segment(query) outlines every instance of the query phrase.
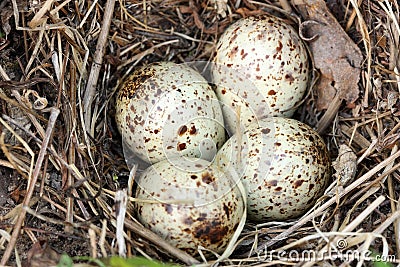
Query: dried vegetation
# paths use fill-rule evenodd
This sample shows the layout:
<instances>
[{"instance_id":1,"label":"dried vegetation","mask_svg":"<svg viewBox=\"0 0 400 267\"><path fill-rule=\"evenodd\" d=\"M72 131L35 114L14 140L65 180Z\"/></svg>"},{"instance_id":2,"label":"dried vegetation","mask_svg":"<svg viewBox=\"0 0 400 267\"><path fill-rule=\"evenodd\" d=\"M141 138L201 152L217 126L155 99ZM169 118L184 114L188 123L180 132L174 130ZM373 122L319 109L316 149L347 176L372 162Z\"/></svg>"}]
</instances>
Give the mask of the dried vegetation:
<instances>
[{"instance_id":1,"label":"dried vegetation","mask_svg":"<svg viewBox=\"0 0 400 267\"><path fill-rule=\"evenodd\" d=\"M1 264L24 262L29 265L43 266L57 263L60 253L98 257L117 254L125 241L127 256L140 255L153 259L188 264L198 261L173 247L138 224L134 218L128 201L123 240L114 238L121 235L115 213L116 190L127 186L129 176L113 117L113 93L118 83L137 65L164 60L178 62L210 60L218 37L230 23L244 16L273 13L285 18L298 28L315 25L319 17L313 17L312 11L320 10L321 1L234 1L212 0L206 1L184 0L149 1L121 0L46 0L8 0L0 2L1 27L0 32L0 189L1 215L0 244ZM400 182L399 161L400 113L399 3L392 0L377 1L331 0L326 4L345 32L355 44L352 48L362 53L361 67L350 60L344 47L340 53L359 74L356 81L346 85L352 96L338 93L338 83L346 83L352 72L342 73L338 76L320 71L322 78L329 78L329 90L315 84L295 116L319 129L327 143L333 159L337 158L331 188L310 213L295 221L260 225L247 223L236 245L230 248L228 259L218 258L224 265L253 264L273 265L286 262L267 251L311 250L320 252L329 247L363 252L368 249L400 257ZM352 260L335 259L325 254L324 263L328 265L349 264ZM328 40L342 42L333 25L325 24L331 31ZM312 51L313 36L318 39L318 34L304 36ZM336 63L315 54L314 62ZM210 258L208 264L218 259ZM309 261L300 265L312 265Z\"/></svg>"}]
</instances>

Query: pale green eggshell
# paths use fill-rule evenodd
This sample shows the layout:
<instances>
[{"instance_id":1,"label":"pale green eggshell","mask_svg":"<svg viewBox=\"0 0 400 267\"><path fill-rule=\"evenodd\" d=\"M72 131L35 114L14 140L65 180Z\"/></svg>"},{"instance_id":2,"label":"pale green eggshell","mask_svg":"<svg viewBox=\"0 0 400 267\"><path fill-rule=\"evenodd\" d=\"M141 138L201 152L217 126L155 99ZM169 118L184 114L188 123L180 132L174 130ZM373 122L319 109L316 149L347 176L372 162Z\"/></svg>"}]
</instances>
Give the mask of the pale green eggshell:
<instances>
[{"instance_id":1,"label":"pale green eggshell","mask_svg":"<svg viewBox=\"0 0 400 267\"><path fill-rule=\"evenodd\" d=\"M220 253L225 249L233 234L238 226L244 211L244 204L241 193L237 187L237 177L235 172L224 173L209 162L201 159L191 159L194 161L161 161L151 166L142 173L137 182L138 186L135 198L153 201L153 203L136 202L135 207L139 221L173 245L193 255L197 255L198 246Z\"/></svg>"},{"instance_id":2,"label":"pale green eggshell","mask_svg":"<svg viewBox=\"0 0 400 267\"><path fill-rule=\"evenodd\" d=\"M207 82L198 72L184 64L177 64L170 62L158 62L140 68L131 74L118 91L116 103L116 121L124 143L127 149L127 153L132 153L141 160L148 163L154 163L168 158L179 157L194 157L212 160L217 150L225 141L224 125L222 111L218 100L214 92ZM126 155L127 158L132 155Z\"/></svg>"},{"instance_id":3,"label":"pale green eggshell","mask_svg":"<svg viewBox=\"0 0 400 267\"><path fill-rule=\"evenodd\" d=\"M246 132L239 137L235 135L229 139L217 154L216 163L224 170L233 169L237 171L247 190L248 218L261 222L275 220L284 220L298 217L309 210L323 193L330 177L331 171L331 164L327 149L321 137L307 125L293 119L276 117L263 119L257 123L251 124Z\"/></svg>"},{"instance_id":4,"label":"pale green eggshell","mask_svg":"<svg viewBox=\"0 0 400 267\"><path fill-rule=\"evenodd\" d=\"M227 129L232 133L236 127L237 107L240 106L240 122L245 127L255 120L270 116L276 116L291 117L295 111L294 107L302 98L308 86L309 74L309 67L307 50L294 28L281 19L267 15L256 17L249 17L238 20L227 28L218 41L215 56L213 60L212 71L213 82L217 85L216 94L224 105L223 110Z\"/></svg>"}]
</instances>

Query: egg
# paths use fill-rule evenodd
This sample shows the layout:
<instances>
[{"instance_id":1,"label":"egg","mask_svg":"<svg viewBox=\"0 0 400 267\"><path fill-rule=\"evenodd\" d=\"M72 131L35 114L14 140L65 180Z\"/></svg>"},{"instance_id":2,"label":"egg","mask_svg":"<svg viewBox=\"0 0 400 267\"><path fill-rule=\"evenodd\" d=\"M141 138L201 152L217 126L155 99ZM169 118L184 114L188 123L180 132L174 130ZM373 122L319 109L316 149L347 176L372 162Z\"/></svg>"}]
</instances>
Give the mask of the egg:
<instances>
[{"instance_id":1,"label":"egg","mask_svg":"<svg viewBox=\"0 0 400 267\"><path fill-rule=\"evenodd\" d=\"M278 117L263 119L250 125L246 131L242 134L232 136L219 151L216 157L216 163L224 170L235 169L242 180L247 192L248 218L254 221L261 222L276 220L285 220L298 217L308 211L323 193L330 178L331 172L331 163L326 146L320 136L308 125L293 119Z\"/></svg>"},{"instance_id":2,"label":"egg","mask_svg":"<svg viewBox=\"0 0 400 267\"><path fill-rule=\"evenodd\" d=\"M126 158L136 158L139 162L154 163L168 158L181 157L195 157L212 160L217 150L225 141L225 136L223 116L219 102L213 90L205 79L195 70L183 64L178 64L170 62L158 62L139 68L131 74L119 89L116 99L116 123L122 136Z\"/></svg>"},{"instance_id":3,"label":"egg","mask_svg":"<svg viewBox=\"0 0 400 267\"><path fill-rule=\"evenodd\" d=\"M254 121L268 116L291 117L295 110L296 105L300 102L308 86L309 72L308 54L305 46L294 28L281 19L268 15L256 17L249 17L238 20L227 28L218 41L211 71L212 78L217 87L216 92L223 105L223 110L228 131L232 133L237 127L236 119L240 117L240 123L244 128Z\"/></svg>"},{"instance_id":4,"label":"egg","mask_svg":"<svg viewBox=\"0 0 400 267\"><path fill-rule=\"evenodd\" d=\"M197 256L199 246L218 253L223 252L238 226L244 212L243 198L236 184L238 180L235 172L229 171L225 173L209 162L201 159L195 159L183 161L178 160L165 160L154 164L143 172L137 181L138 185L136 192L135 208L139 221L146 227L168 241L172 245L185 251L193 256Z\"/></svg>"}]
</instances>

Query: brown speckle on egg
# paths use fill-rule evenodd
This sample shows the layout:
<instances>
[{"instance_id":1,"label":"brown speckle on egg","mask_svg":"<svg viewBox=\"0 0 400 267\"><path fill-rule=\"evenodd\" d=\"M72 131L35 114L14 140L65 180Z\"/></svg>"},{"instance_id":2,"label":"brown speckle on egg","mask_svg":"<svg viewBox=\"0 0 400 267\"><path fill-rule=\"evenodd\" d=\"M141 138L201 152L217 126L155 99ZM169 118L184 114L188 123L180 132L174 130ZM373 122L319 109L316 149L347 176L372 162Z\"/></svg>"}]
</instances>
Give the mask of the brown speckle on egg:
<instances>
[{"instance_id":1,"label":"brown speckle on egg","mask_svg":"<svg viewBox=\"0 0 400 267\"><path fill-rule=\"evenodd\" d=\"M196 134L197 130L195 126L194 125L190 128L190 132L189 130L190 135L192 135Z\"/></svg>"},{"instance_id":2,"label":"brown speckle on egg","mask_svg":"<svg viewBox=\"0 0 400 267\"><path fill-rule=\"evenodd\" d=\"M124 152L131 153L137 158L148 163L154 163L169 157L193 157L211 160L215 155L215 144L222 144L225 140L225 134L222 111L215 93L205 78L201 76L198 72L186 65L169 62L158 62L136 69L123 84L118 92L116 104L116 122L126 148ZM217 133L210 137L212 141L204 151L200 151L200 144L203 139L207 138L210 132Z\"/></svg>"},{"instance_id":3,"label":"brown speckle on egg","mask_svg":"<svg viewBox=\"0 0 400 267\"><path fill-rule=\"evenodd\" d=\"M216 220L214 221L208 222L205 224L200 224L195 230L193 234L194 238L202 240L213 245L215 245L220 244L223 239L225 238L229 231L229 228L225 226L221 226L222 222Z\"/></svg>"},{"instance_id":4,"label":"brown speckle on egg","mask_svg":"<svg viewBox=\"0 0 400 267\"><path fill-rule=\"evenodd\" d=\"M186 133L187 129L187 126L185 125L183 126L181 126L178 131L178 135L181 136Z\"/></svg>"},{"instance_id":5,"label":"brown speckle on egg","mask_svg":"<svg viewBox=\"0 0 400 267\"><path fill-rule=\"evenodd\" d=\"M172 206L169 204L164 204L165 210L168 214L171 214L173 210Z\"/></svg>"},{"instance_id":6,"label":"brown speckle on egg","mask_svg":"<svg viewBox=\"0 0 400 267\"><path fill-rule=\"evenodd\" d=\"M244 203L235 181L235 173L224 173L215 165L197 158L197 164L193 161L178 161L173 164L167 160L156 163L144 171L137 180L138 185L136 195L137 200L134 204L138 219L143 225L153 231L173 245L192 255L198 255L198 245L219 253L225 249L238 226L244 211ZM173 204L165 203L172 200Z\"/></svg>"},{"instance_id":7,"label":"brown speckle on egg","mask_svg":"<svg viewBox=\"0 0 400 267\"><path fill-rule=\"evenodd\" d=\"M256 123L250 124L240 139L235 136L231 137L218 153L216 159L224 170L232 168L240 175L247 190L248 214L249 218L255 221L265 222L272 220L284 220L297 217L305 213L323 193L330 177L331 172L330 168L331 164L327 149L321 137L307 125L292 119L277 117L273 118L264 118ZM237 144L241 139L242 145Z\"/></svg>"},{"instance_id":8,"label":"brown speckle on egg","mask_svg":"<svg viewBox=\"0 0 400 267\"><path fill-rule=\"evenodd\" d=\"M278 116L289 117L293 115L295 106L302 98L308 86L309 74L309 66L307 50L295 29L280 19L269 15L262 16L243 18L230 25L219 39L212 67L212 74L213 82L216 86L216 92L218 97L224 105L223 111L227 128L230 133L235 132L237 116L245 127L257 119L269 116ZM231 106L241 106L240 117L236 115L236 110L231 110ZM259 109L264 106L263 113L253 116L252 111ZM243 97L243 92L248 92L247 97Z\"/></svg>"},{"instance_id":9,"label":"brown speckle on egg","mask_svg":"<svg viewBox=\"0 0 400 267\"><path fill-rule=\"evenodd\" d=\"M270 133L271 130L268 128L265 128L261 129L261 131L263 134L267 134Z\"/></svg>"},{"instance_id":10,"label":"brown speckle on egg","mask_svg":"<svg viewBox=\"0 0 400 267\"><path fill-rule=\"evenodd\" d=\"M186 143L178 143L177 148L178 151L182 151L182 150L186 149Z\"/></svg>"},{"instance_id":11,"label":"brown speckle on egg","mask_svg":"<svg viewBox=\"0 0 400 267\"><path fill-rule=\"evenodd\" d=\"M204 183L209 184L213 182L214 182L215 178L208 172L206 172L202 174L202 180Z\"/></svg>"}]
</instances>

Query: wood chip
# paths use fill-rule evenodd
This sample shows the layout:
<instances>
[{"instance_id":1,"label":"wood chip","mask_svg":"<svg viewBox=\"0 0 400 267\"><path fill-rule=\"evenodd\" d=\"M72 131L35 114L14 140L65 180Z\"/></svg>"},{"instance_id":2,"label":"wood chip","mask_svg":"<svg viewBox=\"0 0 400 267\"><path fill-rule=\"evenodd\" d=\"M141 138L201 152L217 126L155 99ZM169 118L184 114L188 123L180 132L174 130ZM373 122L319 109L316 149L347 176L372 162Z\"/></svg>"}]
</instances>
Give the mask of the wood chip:
<instances>
[{"instance_id":1,"label":"wood chip","mask_svg":"<svg viewBox=\"0 0 400 267\"><path fill-rule=\"evenodd\" d=\"M310 49L313 55L315 63L315 67L320 71L321 76L316 88L318 93L317 106L318 110L327 109L337 93L341 98L352 104L359 96L359 92L358 83L360 75L360 68L363 58L360 50L345 32L327 7L325 1L319 0L304 0L299 4L302 15L306 20L302 26L303 31L302 34L306 36L315 36L309 43Z\"/></svg>"}]
</instances>

